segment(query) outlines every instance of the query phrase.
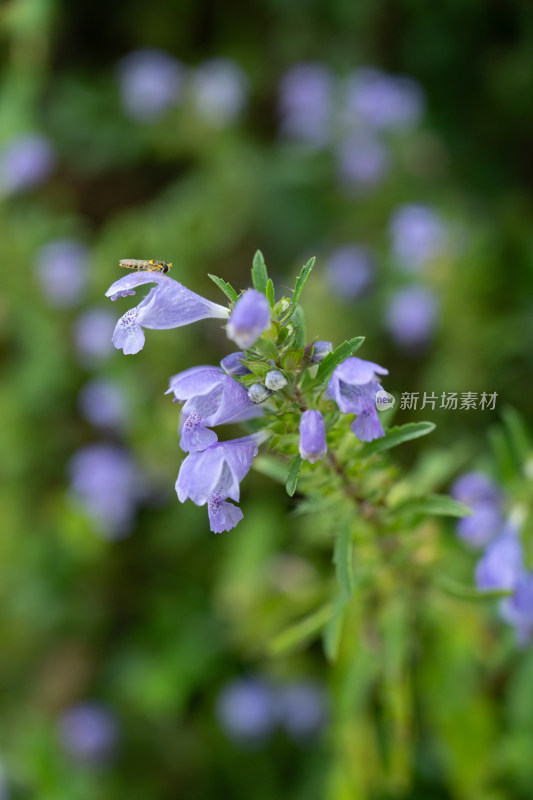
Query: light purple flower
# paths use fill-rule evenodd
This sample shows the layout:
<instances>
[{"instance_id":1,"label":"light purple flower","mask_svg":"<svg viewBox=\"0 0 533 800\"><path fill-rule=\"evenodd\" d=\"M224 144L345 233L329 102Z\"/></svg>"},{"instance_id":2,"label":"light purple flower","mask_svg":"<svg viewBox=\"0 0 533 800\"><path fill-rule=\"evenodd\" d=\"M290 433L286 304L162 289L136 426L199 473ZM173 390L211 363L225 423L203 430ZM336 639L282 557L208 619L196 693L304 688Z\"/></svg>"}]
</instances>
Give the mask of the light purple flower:
<instances>
[{"instance_id":1,"label":"light purple flower","mask_svg":"<svg viewBox=\"0 0 533 800\"><path fill-rule=\"evenodd\" d=\"M69 470L73 494L87 513L98 525L102 536L107 539L120 539L127 535L130 531L137 505L142 494L142 479L139 471L128 454L121 447L102 442L88 445L77 451L69 463Z\"/></svg>"},{"instance_id":2,"label":"light purple flower","mask_svg":"<svg viewBox=\"0 0 533 800\"><path fill-rule=\"evenodd\" d=\"M516 586L524 569L521 542L516 532L508 526L497 538L489 544L484 554L477 564L475 570L476 586L482 590L510 590Z\"/></svg>"},{"instance_id":3,"label":"light purple flower","mask_svg":"<svg viewBox=\"0 0 533 800\"><path fill-rule=\"evenodd\" d=\"M361 68L354 71L348 78L345 85L344 116L347 123L356 126L364 125L379 130L402 130L411 129L420 123L424 112L425 100L421 87L412 79L404 76L389 75L375 68Z\"/></svg>"},{"instance_id":4,"label":"light purple flower","mask_svg":"<svg viewBox=\"0 0 533 800\"><path fill-rule=\"evenodd\" d=\"M503 619L511 625L515 630L517 641L520 646L525 646L530 642L533 631L533 574L524 571L516 584L512 595L503 599L500 604L500 613Z\"/></svg>"},{"instance_id":5,"label":"light purple flower","mask_svg":"<svg viewBox=\"0 0 533 800\"><path fill-rule=\"evenodd\" d=\"M240 362L245 359L245 353L241 351L237 351L226 356L219 363L226 373L236 376L241 376L252 373Z\"/></svg>"},{"instance_id":6,"label":"light purple flower","mask_svg":"<svg viewBox=\"0 0 533 800\"><path fill-rule=\"evenodd\" d=\"M332 343L327 341L322 340L314 343L313 347L313 351L311 359L312 363L315 364L319 363L324 360L327 355L333 351L333 347Z\"/></svg>"},{"instance_id":7,"label":"light purple flower","mask_svg":"<svg viewBox=\"0 0 533 800\"><path fill-rule=\"evenodd\" d=\"M351 136L338 147L338 172L340 181L348 189L370 190L376 187L384 178L388 171L390 163L389 153L384 143L369 134L358 133Z\"/></svg>"},{"instance_id":8,"label":"light purple flower","mask_svg":"<svg viewBox=\"0 0 533 800\"><path fill-rule=\"evenodd\" d=\"M360 412L350 426L353 433L359 441L370 442L377 438L383 437L385 433L378 414L375 403L375 393L381 388L379 384L373 389L372 398L364 408Z\"/></svg>"},{"instance_id":9,"label":"light purple flower","mask_svg":"<svg viewBox=\"0 0 533 800\"><path fill-rule=\"evenodd\" d=\"M420 286L409 286L398 291L391 299L386 310L386 325L392 337L401 348L413 352L425 348L430 342L433 335L438 314L439 304L436 295L431 289Z\"/></svg>"},{"instance_id":10,"label":"light purple flower","mask_svg":"<svg viewBox=\"0 0 533 800\"><path fill-rule=\"evenodd\" d=\"M124 425L127 415L127 398L121 386L114 382L104 378L92 378L82 388L78 397L78 407L83 417L94 426L104 429L113 430L120 430Z\"/></svg>"},{"instance_id":11,"label":"light purple flower","mask_svg":"<svg viewBox=\"0 0 533 800\"><path fill-rule=\"evenodd\" d=\"M237 301L231 314L227 327L227 334L229 338L236 342L239 347L246 349L252 346L260 335L270 326L271 321L269 305L265 295L254 289L249 289Z\"/></svg>"},{"instance_id":12,"label":"light purple flower","mask_svg":"<svg viewBox=\"0 0 533 800\"><path fill-rule=\"evenodd\" d=\"M78 316L74 324L73 337L80 360L85 365L92 366L107 359L114 351L112 337L116 322L116 315L106 309L100 308L94 308L86 311Z\"/></svg>"},{"instance_id":13,"label":"light purple flower","mask_svg":"<svg viewBox=\"0 0 533 800\"><path fill-rule=\"evenodd\" d=\"M249 81L243 70L234 62L227 59L215 59L202 63L195 71L191 80L191 86L193 101L198 112L211 124L220 127L227 125L237 118L245 106L249 90Z\"/></svg>"},{"instance_id":14,"label":"light purple flower","mask_svg":"<svg viewBox=\"0 0 533 800\"><path fill-rule=\"evenodd\" d=\"M278 722L294 740L299 741L305 740L317 735L326 723L327 715L326 697L323 689L318 683L311 681L294 681L278 690L276 700Z\"/></svg>"},{"instance_id":15,"label":"light purple flower","mask_svg":"<svg viewBox=\"0 0 533 800\"><path fill-rule=\"evenodd\" d=\"M228 318L229 310L190 291L181 284L165 275L152 272L142 272L138 275L132 273L114 282L105 294L112 300L135 293L136 288L146 283L157 283L143 299L138 306L130 309L117 322L113 336L113 343L117 349L122 349L125 354L133 354L139 352L144 346L145 336L143 328L154 329L165 329L176 328L204 318Z\"/></svg>"},{"instance_id":16,"label":"light purple flower","mask_svg":"<svg viewBox=\"0 0 533 800\"><path fill-rule=\"evenodd\" d=\"M407 204L396 209L389 223L389 230L393 252L399 266L408 271L418 271L446 250L448 239L448 232L445 223L435 210L427 206L412 204Z\"/></svg>"},{"instance_id":17,"label":"light purple flower","mask_svg":"<svg viewBox=\"0 0 533 800\"><path fill-rule=\"evenodd\" d=\"M257 415L257 410L249 398L246 390L230 376L217 367L205 366L198 366L177 374L170 379L169 388L166 393L173 393L177 401L184 402L183 412L186 417L182 428L180 446L185 451L195 452L203 450L217 441L217 435L206 427L249 419L251 410Z\"/></svg>"},{"instance_id":18,"label":"light purple flower","mask_svg":"<svg viewBox=\"0 0 533 800\"><path fill-rule=\"evenodd\" d=\"M115 716L105 707L96 703L83 703L71 707L62 713L59 719L59 734L61 743L64 749L68 754L81 762L93 765L105 763L113 754L117 746L119 735L119 727Z\"/></svg>"},{"instance_id":19,"label":"light purple flower","mask_svg":"<svg viewBox=\"0 0 533 800\"><path fill-rule=\"evenodd\" d=\"M326 456L327 450L325 426L324 420L319 410L307 410L302 413L299 426L299 453L301 458L313 463L322 459Z\"/></svg>"},{"instance_id":20,"label":"light purple flower","mask_svg":"<svg viewBox=\"0 0 533 800\"><path fill-rule=\"evenodd\" d=\"M181 503L189 499L199 506L207 504L211 530L216 533L233 528L242 518L242 511L225 500L229 497L238 503L240 496L240 482L248 472L257 453L259 444L263 439L260 433L245 437L213 444L203 451L189 454L182 463L176 483L176 492Z\"/></svg>"},{"instance_id":21,"label":"light purple flower","mask_svg":"<svg viewBox=\"0 0 533 800\"><path fill-rule=\"evenodd\" d=\"M330 289L341 302L349 302L363 295L371 284L374 277L374 265L368 249L359 245L348 245L337 248L329 257L326 268L326 276Z\"/></svg>"},{"instance_id":22,"label":"light purple flower","mask_svg":"<svg viewBox=\"0 0 533 800\"><path fill-rule=\"evenodd\" d=\"M458 478L451 488L451 496L469 506L473 511L472 515L460 519L456 526L457 534L462 540L475 547L484 547L501 532L504 525L503 510L503 496L501 490L495 482L485 474L477 472L469 472Z\"/></svg>"},{"instance_id":23,"label":"light purple flower","mask_svg":"<svg viewBox=\"0 0 533 800\"><path fill-rule=\"evenodd\" d=\"M500 506L503 498L502 491L497 483L485 473L474 471L470 471L460 476L453 484L450 491L452 497L457 500L468 505L473 505L479 503L492 503Z\"/></svg>"},{"instance_id":24,"label":"light purple flower","mask_svg":"<svg viewBox=\"0 0 533 800\"><path fill-rule=\"evenodd\" d=\"M154 49L140 49L130 53L119 62L117 73L122 105L126 114L138 121L145 122L157 119L170 107L176 104L180 98L183 80L183 69L179 61L165 51Z\"/></svg>"},{"instance_id":25,"label":"light purple flower","mask_svg":"<svg viewBox=\"0 0 533 800\"><path fill-rule=\"evenodd\" d=\"M343 413L353 413L358 416L351 424L352 431L360 441L371 441L385 435L376 407L376 393L381 390L381 385L377 379L377 375L388 374L388 370L373 362L366 361L355 357L351 357L342 362L335 370L328 384L327 394L333 398Z\"/></svg>"},{"instance_id":26,"label":"light purple flower","mask_svg":"<svg viewBox=\"0 0 533 800\"><path fill-rule=\"evenodd\" d=\"M0 195L10 195L30 189L40 184L50 175L55 163L55 155L51 144L43 135L35 133L30 133L15 137L7 142L0 150Z\"/></svg>"},{"instance_id":27,"label":"light purple flower","mask_svg":"<svg viewBox=\"0 0 533 800\"><path fill-rule=\"evenodd\" d=\"M85 291L88 279L89 253L87 247L81 242L71 239L65 239L50 242L41 247L36 253L35 268L43 293L51 304L58 307L70 307L81 300Z\"/></svg>"},{"instance_id":28,"label":"light purple flower","mask_svg":"<svg viewBox=\"0 0 533 800\"><path fill-rule=\"evenodd\" d=\"M276 696L270 685L258 678L238 679L225 686L217 698L216 710L220 726L230 738L240 743L253 745L263 741L271 734L276 724Z\"/></svg>"},{"instance_id":29,"label":"light purple flower","mask_svg":"<svg viewBox=\"0 0 533 800\"><path fill-rule=\"evenodd\" d=\"M325 66L315 63L302 63L293 66L286 72L280 85L279 100L282 133L289 138L295 139L314 147L322 147L331 139L334 83L332 74Z\"/></svg>"}]
</instances>

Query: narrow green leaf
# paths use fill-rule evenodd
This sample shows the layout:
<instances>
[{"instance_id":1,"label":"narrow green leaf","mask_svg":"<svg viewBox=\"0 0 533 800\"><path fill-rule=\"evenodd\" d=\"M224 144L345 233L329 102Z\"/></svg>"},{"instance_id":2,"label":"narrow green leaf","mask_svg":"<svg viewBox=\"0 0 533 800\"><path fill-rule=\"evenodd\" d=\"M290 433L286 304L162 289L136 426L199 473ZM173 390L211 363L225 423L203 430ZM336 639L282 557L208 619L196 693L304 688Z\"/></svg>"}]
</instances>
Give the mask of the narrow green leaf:
<instances>
[{"instance_id":1,"label":"narrow green leaf","mask_svg":"<svg viewBox=\"0 0 533 800\"><path fill-rule=\"evenodd\" d=\"M256 290L265 294L267 289L268 280L268 275L266 266L263 255L259 249L255 254L253 260L253 264L251 272L253 285Z\"/></svg>"},{"instance_id":2,"label":"narrow green leaf","mask_svg":"<svg viewBox=\"0 0 533 800\"><path fill-rule=\"evenodd\" d=\"M302 269L300 274L297 279L291 303L291 307L293 308L297 305L306 282L315 264L316 258L312 257L305 265Z\"/></svg>"},{"instance_id":3,"label":"narrow green leaf","mask_svg":"<svg viewBox=\"0 0 533 800\"><path fill-rule=\"evenodd\" d=\"M466 600L480 601L489 600L510 596L513 592L512 590L490 590L482 591L473 586L463 584L443 575L434 577L435 584L445 593L458 598Z\"/></svg>"},{"instance_id":4,"label":"narrow green leaf","mask_svg":"<svg viewBox=\"0 0 533 800\"><path fill-rule=\"evenodd\" d=\"M392 448L404 442L423 436L432 432L436 427L434 423L428 422L421 422L417 423L410 423L400 426L396 426L387 431L385 436L368 443L363 446L361 453L363 457L384 451Z\"/></svg>"},{"instance_id":5,"label":"narrow green leaf","mask_svg":"<svg viewBox=\"0 0 533 800\"><path fill-rule=\"evenodd\" d=\"M531 446L529 433L523 419L514 407L507 406L502 413L502 417L509 436L510 444L514 452L516 459L519 468L528 458Z\"/></svg>"},{"instance_id":6,"label":"narrow green leaf","mask_svg":"<svg viewBox=\"0 0 533 800\"><path fill-rule=\"evenodd\" d=\"M238 296L236 291L230 284L219 277L212 274L207 275L227 297L233 303L237 302Z\"/></svg>"},{"instance_id":7,"label":"narrow green leaf","mask_svg":"<svg viewBox=\"0 0 533 800\"><path fill-rule=\"evenodd\" d=\"M299 305L295 310L292 320L292 322L294 329L294 335L293 346L296 348L301 348L304 346L306 339L306 328L303 310Z\"/></svg>"},{"instance_id":8,"label":"narrow green leaf","mask_svg":"<svg viewBox=\"0 0 533 800\"><path fill-rule=\"evenodd\" d=\"M436 494L431 494L426 497L411 499L394 507L394 511L407 511L411 513L418 513L432 515L459 517L469 516L473 513L468 506L455 500L448 496Z\"/></svg>"},{"instance_id":9,"label":"narrow green leaf","mask_svg":"<svg viewBox=\"0 0 533 800\"><path fill-rule=\"evenodd\" d=\"M335 368L347 358L353 355L364 342L364 337L355 337L355 338L344 342L340 345L332 352L327 355L320 364L317 371L316 378L317 384L321 384L330 378Z\"/></svg>"},{"instance_id":10,"label":"narrow green leaf","mask_svg":"<svg viewBox=\"0 0 533 800\"><path fill-rule=\"evenodd\" d=\"M291 497L294 495L296 490L301 467L302 465L302 458L298 455L291 460L286 481L286 488L287 494Z\"/></svg>"},{"instance_id":11,"label":"narrow green leaf","mask_svg":"<svg viewBox=\"0 0 533 800\"><path fill-rule=\"evenodd\" d=\"M337 661L348 602L347 598L341 594L334 603L334 609L331 617L324 627L323 634L323 644L325 655L330 663L334 663Z\"/></svg>"},{"instance_id":12,"label":"narrow green leaf","mask_svg":"<svg viewBox=\"0 0 533 800\"><path fill-rule=\"evenodd\" d=\"M315 637L332 616L333 608L331 604L327 604L290 627L274 638L269 647L271 653L276 654L301 646L311 639Z\"/></svg>"},{"instance_id":13,"label":"narrow green leaf","mask_svg":"<svg viewBox=\"0 0 533 800\"><path fill-rule=\"evenodd\" d=\"M266 289L266 295L271 308L273 308L275 304L275 293L273 281L269 278L267 282Z\"/></svg>"},{"instance_id":14,"label":"narrow green leaf","mask_svg":"<svg viewBox=\"0 0 533 800\"><path fill-rule=\"evenodd\" d=\"M352 561L353 555L353 545L351 527L349 523L345 523L341 527L335 539L333 558L338 582L343 593L348 597L352 594L354 587L353 565Z\"/></svg>"},{"instance_id":15,"label":"narrow green leaf","mask_svg":"<svg viewBox=\"0 0 533 800\"><path fill-rule=\"evenodd\" d=\"M282 484L285 484L287 479L287 469L285 464L270 456L266 455L258 455L253 462L253 469L262 474Z\"/></svg>"}]
</instances>

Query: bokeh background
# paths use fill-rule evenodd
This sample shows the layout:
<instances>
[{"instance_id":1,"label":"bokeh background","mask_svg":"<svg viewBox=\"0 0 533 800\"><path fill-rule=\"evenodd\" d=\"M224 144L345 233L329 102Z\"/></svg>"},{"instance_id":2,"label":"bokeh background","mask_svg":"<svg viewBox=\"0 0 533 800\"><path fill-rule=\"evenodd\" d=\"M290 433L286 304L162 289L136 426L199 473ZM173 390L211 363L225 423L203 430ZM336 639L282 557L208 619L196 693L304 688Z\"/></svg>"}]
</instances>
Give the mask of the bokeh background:
<instances>
[{"instance_id":1,"label":"bokeh background","mask_svg":"<svg viewBox=\"0 0 533 800\"><path fill-rule=\"evenodd\" d=\"M530 500L502 454L501 413L510 406L530 425L533 357L533 9L519 0L444 0L437 4L382 0L259 0L251 6L221 2L5 0L0 7L0 252L3 276L0 297L0 798L15 800L290 798L345 800L331 780L339 757L330 720L340 717L352 740L358 798L529 799L533 777L533 658L497 616L495 604L470 603L436 593L419 623L418 657L412 668L417 713L410 787L388 787L379 747L380 706L374 690L381 665L363 651L355 667L333 680L320 642L273 653L269 644L278 632L314 607L331 580L331 542L264 473L251 472L243 488L244 521L230 534L210 535L204 509L178 503L173 487L180 460L177 407L164 395L170 375L196 364L217 362L232 349L217 321L148 334L143 352L128 358L110 345L114 323L131 301L106 302L104 291L121 275L116 262L125 257L172 260L174 278L214 301L224 301L207 272L246 288L253 254L260 247L281 297L311 254L318 260L304 297L309 336L334 341L366 335L362 356L386 365L392 393L436 393L437 407L397 409L397 422L431 420L439 425L432 436L397 452L401 471L414 465L419 480L443 492L461 470L479 466ZM432 545L445 572L471 582L474 557L444 523ZM495 409L440 409L441 392L498 393Z\"/></svg>"}]
</instances>

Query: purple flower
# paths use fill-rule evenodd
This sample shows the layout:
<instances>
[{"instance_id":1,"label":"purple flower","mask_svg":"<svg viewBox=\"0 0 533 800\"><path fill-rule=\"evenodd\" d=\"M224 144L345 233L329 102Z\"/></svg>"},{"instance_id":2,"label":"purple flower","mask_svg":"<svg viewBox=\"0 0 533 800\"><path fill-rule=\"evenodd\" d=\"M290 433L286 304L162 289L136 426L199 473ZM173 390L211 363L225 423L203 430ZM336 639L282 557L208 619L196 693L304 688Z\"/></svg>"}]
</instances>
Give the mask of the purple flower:
<instances>
[{"instance_id":1,"label":"purple flower","mask_svg":"<svg viewBox=\"0 0 533 800\"><path fill-rule=\"evenodd\" d=\"M280 724L294 740L299 741L304 740L316 735L325 724L327 716L326 700L323 688L317 683L310 681L295 681L279 689L277 695L277 716Z\"/></svg>"},{"instance_id":2,"label":"purple flower","mask_svg":"<svg viewBox=\"0 0 533 800\"><path fill-rule=\"evenodd\" d=\"M533 630L533 574L527 572L523 572L514 589L513 595L502 600L500 606L500 612L503 619L514 627L519 646L524 646L529 643Z\"/></svg>"},{"instance_id":3,"label":"purple flower","mask_svg":"<svg viewBox=\"0 0 533 800\"><path fill-rule=\"evenodd\" d=\"M105 360L114 350L112 339L113 332L116 324L116 317L112 312L102 308L93 308L81 314L77 319L74 325L74 340L82 361L90 365Z\"/></svg>"},{"instance_id":4,"label":"purple flower","mask_svg":"<svg viewBox=\"0 0 533 800\"><path fill-rule=\"evenodd\" d=\"M391 335L397 344L408 351L417 351L426 347L432 338L438 313L438 301L434 292L428 288L417 286L411 286L400 290L392 297L386 311L386 324Z\"/></svg>"},{"instance_id":5,"label":"purple flower","mask_svg":"<svg viewBox=\"0 0 533 800\"><path fill-rule=\"evenodd\" d=\"M229 310L192 292L176 281L163 274L151 272L142 272L138 275L130 274L114 282L105 294L112 300L135 293L135 288L146 283L156 283L139 305L130 309L117 322L113 336L113 343L117 349L122 349L125 354L133 354L139 352L144 346L145 336L143 328L154 329L167 329L179 327L204 318L228 318Z\"/></svg>"},{"instance_id":6,"label":"purple flower","mask_svg":"<svg viewBox=\"0 0 533 800\"><path fill-rule=\"evenodd\" d=\"M251 409L256 416L257 410L249 398L246 390L231 377L218 368L209 366L200 366L191 368L172 377L166 394L173 392L177 401L184 402L183 412L186 417L182 429L180 445L184 451L197 452L203 450L217 441L217 435L206 427L250 418Z\"/></svg>"},{"instance_id":7,"label":"purple flower","mask_svg":"<svg viewBox=\"0 0 533 800\"><path fill-rule=\"evenodd\" d=\"M260 433L245 437L213 444L203 451L189 454L182 463L176 483L176 492L181 503L189 499L199 506L207 504L211 530L216 533L232 529L243 517L240 509L225 501L228 497L239 502L240 492L240 482L248 472L257 453L259 443L264 439Z\"/></svg>"},{"instance_id":8,"label":"purple flower","mask_svg":"<svg viewBox=\"0 0 533 800\"><path fill-rule=\"evenodd\" d=\"M34 133L19 136L8 141L0 151L0 195L9 195L30 189L44 181L50 174L55 162L55 156L52 146L44 136Z\"/></svg>"},{"instance_id":9,"label":"purple flower","mask_svg":"<svg viewBox=\"0 0 533 800\"><path fill-rule=\"evenodd\" d=\"M141 475L129 456L122 448L102 442L88 445L78 450L71 460L69 466L72 492L85 510L98 524L102 537L109 539L120 539L128 534L141 493Z\"/></svg>"},{"instance_id":10,"label":"purple flower","mask_svg":"<svg viewBox=\"0 0 533 800\"><path fill-rule=\"evenodd\" d=\"M84 244L76 240L65 239L50 242L40 248L37 253L35 266L38 278L43 292L51 304L58 307L68 307L74 305L82 298L87 284L88 274L88 250Z\"/></svg>"},{"instance_id":11,"label":"purple flower","mask_svg":"<svg viewBox=\"0 0 533 800\"><path fill-rule=\"evenodd\" d=\"M218 127L223 127L238 117L245 105L249 90L249 81L242 69L235 62L225 59L214 59L205 62L198 67L192 77L191 86L194 105L199 113L209 122Z\"/></svg>"},{"instance_id":12,"label":"purple flower","mask_svg":"<svg viewBox=\"0 0 533 800\"><path fill-rule=\"evenodd\" d=\"M482 547L486 545L500 533L504 523L502 507L503 503L502 493L497 484L485 474L477 472L469 472L461 476L453 485L451 489L452 497L470 506L473 512L471 516L465 517L459 520L456 530L459 537L474 547Z\"/></svg>"},{"instance_id":13,"label":"purple flower","mask_svg":"<svg viewBox=\"0 0 533 800\"><path fill-rule=\"evenodd\" d=\"M103 378L93 378L82 387L78 399L78 406L83 417L94 426L104 429L119 430L123 427L126 415L127 399L123 390L118 384Z\"/></svg>"},{"instance_id":14,"label":"purple flower","mask_svg":"<svg viewBox=\"0 0 533 800\"><path fill-rule=\"evenodd\" d=\"M331 289L337 298L343 302L349 302L361 296L371 285L374 275L374 266L368 250L364 247L357 245L348 245L336 249L329 257L326 269L326 278Z\"/></svg>"},{"instance_id":15,"label":"purple flower","mask_svg":"<svg viewBox=\"0 0 533 800\"><path fill-rule=\"evenodd\" d=\"M229 338L236 342L238 346L244 349L251 347L260 335L269 327L271 322L269 305L265 295L251 288L243 294L237 301L231 314L227 327L227 334Z\"/></svg>"},{"instance_id":16,"label":"purple flower","mask_svg":"<svg viewBox=\"0 0 533 800\"><path fill-rule=\"evenodd\" d=\"M338 149L338 171L340 180L347 189L371 190L379 184L385 176L389 168L390 161L388 151L385 145L376 138L368 134L358 133L343 142Z\"/></svg>"},{"instance_id":17,"label":"purple flower","mask_svg":"<svg viewBox=\"0 0 533 800\"><path fill-rule=\"evenodd\" d=\"M351 424L352 431L360 441L370 441L385 435L376 407L376 393L381 390L381 385L377 379L378 374L388 374L388 370L373 362L366 361L355 357L351 357L342 362L335 370L329 382L327 390L328 395L333 398L343 413L353 413L358 416Z\"/></svg>"},{"instance_id":18,"label":"purple flower","mask_svg":"<svg viewBox=\"0 0 533 800\"><path fill-rule=\"evenodd\" d=\"M524 569L521 543L515 531L508 527L493 541L488 546L484 554L476 566L475 575L477 587L482 590L500 590L513 589L517 584Z\"/></svg>"},{"instance_id":19,"label":"purple flower","mask_svg":"<svg viewBox=\"0 0 533 800\"><path fill-rule=\"evenodd\" d=\"M118 742L119 730L117 721L113 714L103 706L95 703L85 703L73 706L62 713L59 719L59 734L62 746L67 753L78 760L87 764L101 764L109 760L116 748Z\"/></svg>"},{"instance_id":20,"label":"purple flower","mask_svg":"<svg viewBox=\"0 0 533 800\"><path fill-rule=\"evenodd\" d=\"M389 227L393 252L400 266L405 270L416 271L443 253L447 244L448 235L446 227L440 216L430 207L412 204L408 204L399 207L392 216Z\"/></svg>"},{"instance_id":21,"label":"purple flower","mask_svg":"<svg viewBox=\"0 0 533 800\"><path fill-rule=\"evenodd\" d=\"M289 138L298 140L315 147L323 147L331 137L331 123L333 112L333 78L329 70L321 64L303 63L291 67L285 74L280 85L279 100L282 133Z\"/></svg>"},{"instance_id":22,"label":"purple flower","mask_svg":"<svg viewBox=\"0 0 533 800\"><path fill-rule=\"evenodd\" d=\"M300 434L299 439L299 451L301 458L313 463L324 458L327 452L325 425L322 415L318 410L305 410L300 419L299 430Z\"/></svg>"},{"instance_id":23,"label":"purple flower","mask_svg":"<svg viewBox=\"0 0 533 800\"><path fill-rule=\"evenodd\" d=\"M128 54L119 62L117 73L122 105L127 115L140 122L147 122L158 118L170 107L178 102L181 93L183 78L183 69L179 61L166 52L155 49L141 49Z\"/></svg>"},{"instance_id":24,"label":"purple flower","mask_svg":"<svg viewBox=\"0 0 533 800\"><path fill-rule=\"evenodd\" d=\"M345 90L345 114L346 122L358 125L362 124L378 130L395 130L410 129L419 124L424 113L425 99L421 87L409 77L388 75L375 68L360 68L352 73L346 81Z\"/></svg>"},{"instance_id":25,"label":"purple flower","mask_svg":"<svg viewBox=\"0 0 533 800\"><path fill-rule=\"evenodd\" d=\"M220 726L230 738L244 744L256 744L266 739L272 732L276 724L276 697L271 687L261 679L237 679L227 685L220 693L217 699L216 711Z\"/></svg>"},{"instance_id":26,"label":"purple flower","mask_svg":"<svg viewBox=\"0 0 533 800\"><path fill-rule=\"evenodd\" d=\"M237 351L228 355L221 360L220 364L226 373L237 376L241 376L252 373L246 367L240 362L245 359L245 353L241 351Z\"/></svg>"},{"instance_id":27,"label":"purple flower","mask_svg":"<svg viewBox=\"0 0 533 800\"><path fill-rule=\"evenodd\" d=\"M327 355L333 351L333 346L331 342L321 340L314 343L313 347L313 351L311 359L312 363L315 364L319 363L324 360Z\"/></svg>"}]
</instances>

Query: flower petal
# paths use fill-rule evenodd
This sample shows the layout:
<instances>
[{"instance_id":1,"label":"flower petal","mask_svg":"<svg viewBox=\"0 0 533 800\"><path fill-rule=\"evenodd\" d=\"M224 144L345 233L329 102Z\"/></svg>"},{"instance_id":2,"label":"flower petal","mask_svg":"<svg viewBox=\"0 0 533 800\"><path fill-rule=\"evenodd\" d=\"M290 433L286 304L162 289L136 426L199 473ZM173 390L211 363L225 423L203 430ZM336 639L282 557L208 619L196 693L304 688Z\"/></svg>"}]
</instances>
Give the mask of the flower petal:
<instances>
[{"instance_id":1,"label":"flower petal","mask_svg":"<svg viewBox=\"0 0 533 800\"><path fill-rule=\"evenodd\" d=\"M145 335L143 329L137 322L138 316L137 308L131 308L117 321L112 339L115 348L123 350L124 354L135 354L143 348L145 340Z\"/></svg>"},{"instance_id":2,"label":"flower petal","mask_svg":"<svg viewBox=\"0 0 533 800\"><path fill-rule=\"evenodd\" d=\"M211 531L217 533L232 530L244 516L240 508L226 501L218 495L214 494L208 499L208 513Z\"/></svg>"}]
</instances>

